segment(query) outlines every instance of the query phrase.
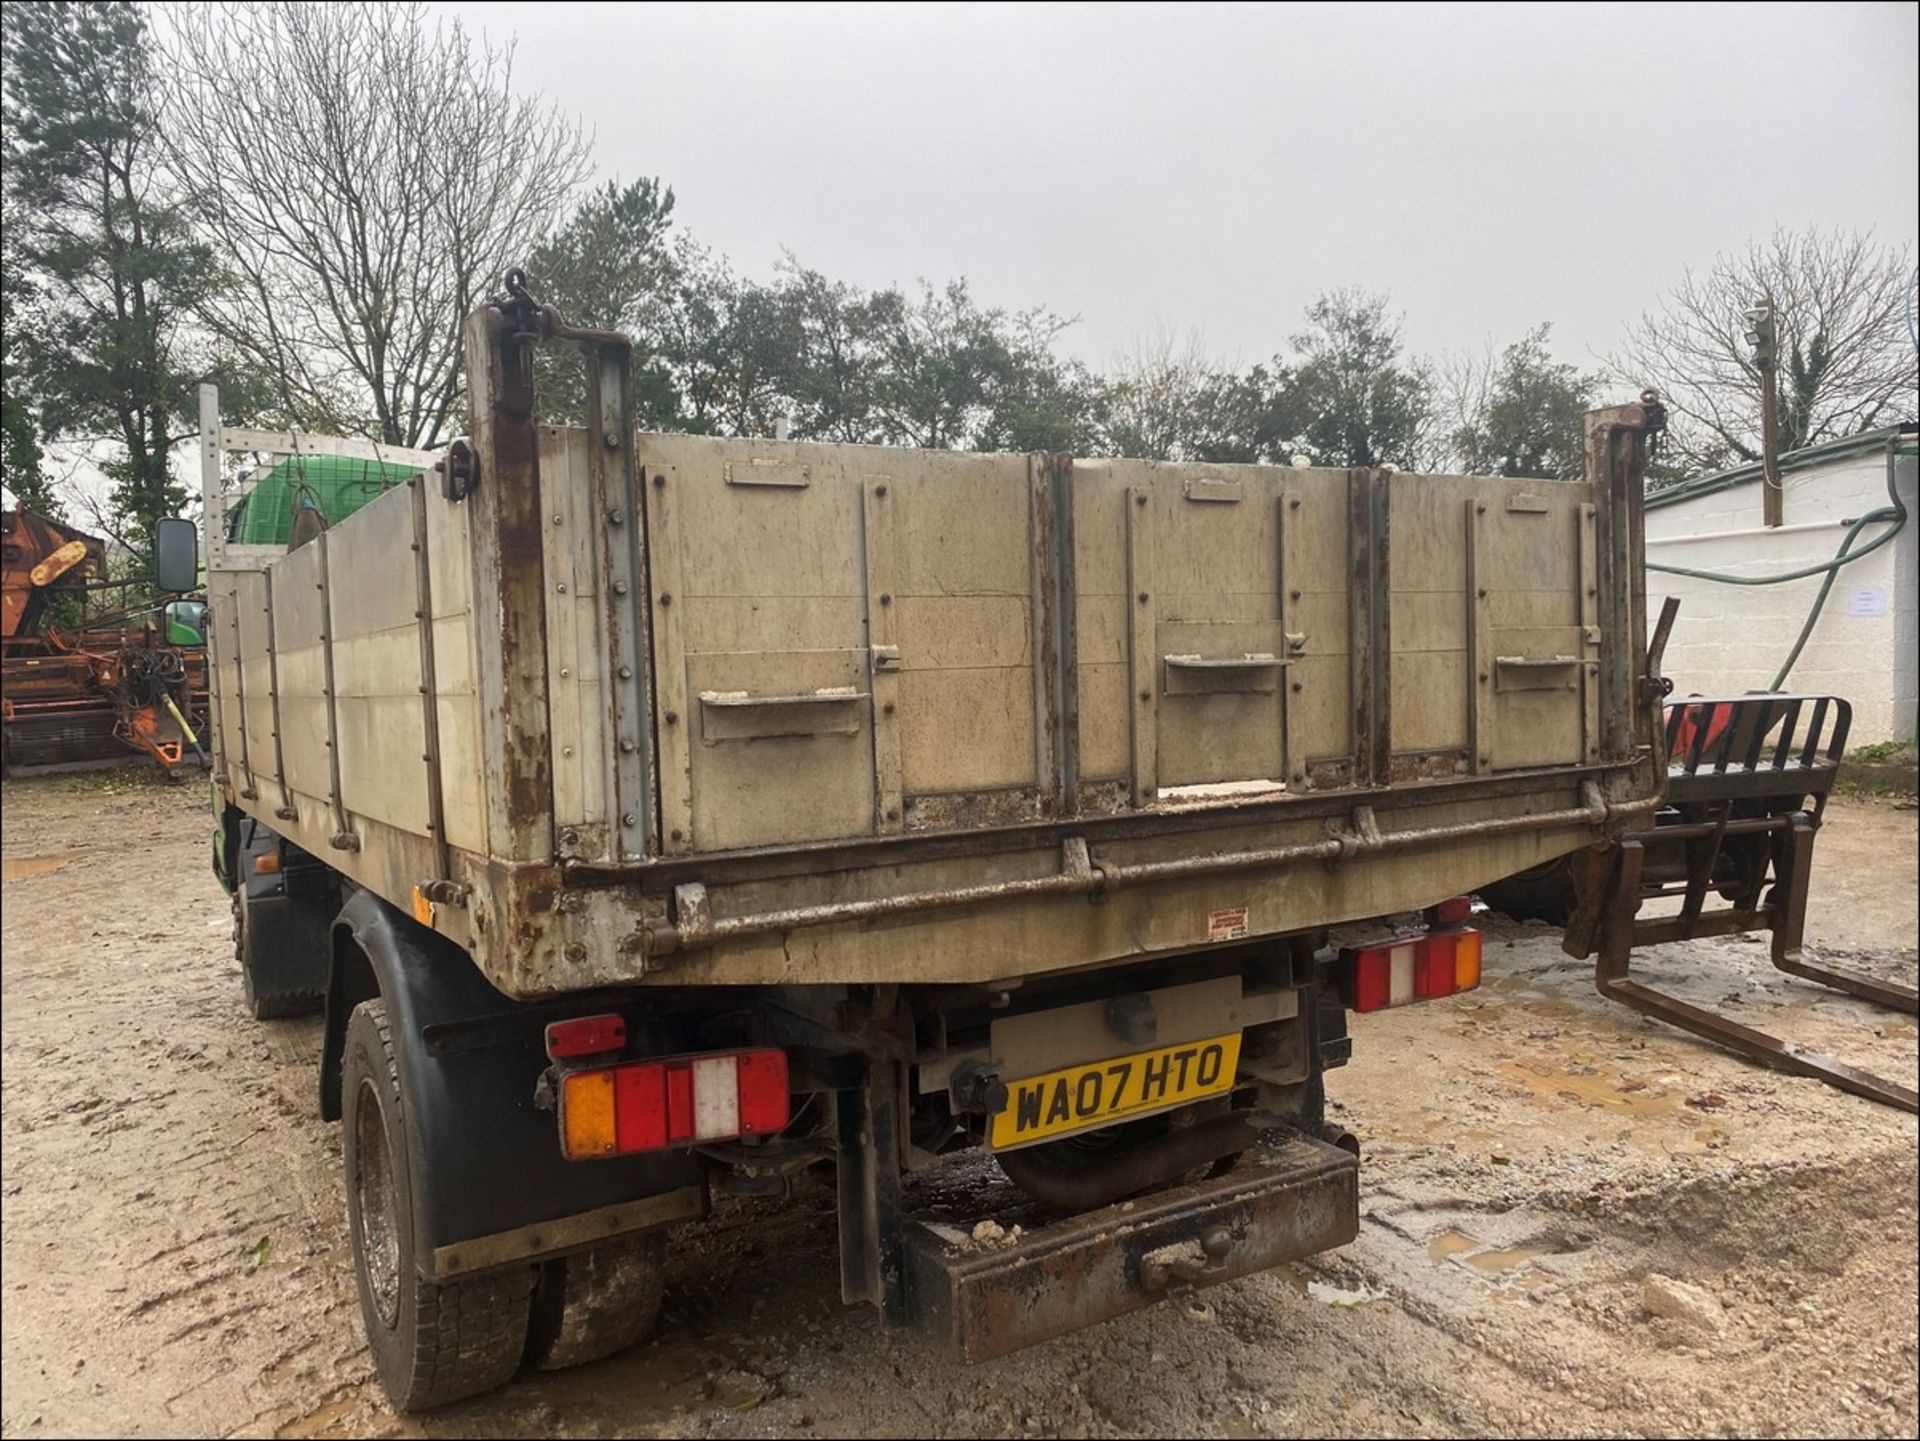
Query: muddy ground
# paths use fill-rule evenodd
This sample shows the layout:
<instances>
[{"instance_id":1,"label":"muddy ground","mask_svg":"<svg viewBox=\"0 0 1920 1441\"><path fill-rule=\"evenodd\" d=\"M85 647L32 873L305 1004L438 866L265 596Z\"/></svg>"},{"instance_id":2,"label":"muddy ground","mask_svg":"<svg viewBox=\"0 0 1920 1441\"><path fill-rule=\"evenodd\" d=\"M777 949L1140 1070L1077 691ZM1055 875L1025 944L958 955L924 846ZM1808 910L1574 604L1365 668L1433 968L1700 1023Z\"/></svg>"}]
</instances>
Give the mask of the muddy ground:
<instances>
[{"instance_id":1,"label":"muddy ground","mask_svg":"<svg viewBox=\"0 0 1920 1441\"><path fill-rule=\"evenodd\" d=\"M1545 928L1493 921L1478 993L1356 1020L1354 1062L1329 1082L1339 1115L1364 1141L1362 1237L1340 1253L1205 1292L1205 1306L1166 1306L972 1370L955 1369L837 1302L831 1194L816 1185L788 1207L730 1202L676 1244L667 1320L653 1341L602 1365L535 1379L425 1418L397 1418L383 1401L362 1342L340 1191L339 1132L314 1117L317 1021L257 1025L244 1015L230 951L227 904L208 873L206 792L120 776L7 783L4 793L4 1198L0 1428L8 1435L997 1435L1916 1434L1916 1121L1807 1081L1765 1072L1602 1001ZM1665 949L1646 969L1670 989L1801 1042L1914 1081L1914 1022L1773 972L1760 945L1735 939ZM1811 948L1911 976L1915 951L1915 812L1879 802L1836 801L1819 844Z\"/></svg>"}]
</instances>

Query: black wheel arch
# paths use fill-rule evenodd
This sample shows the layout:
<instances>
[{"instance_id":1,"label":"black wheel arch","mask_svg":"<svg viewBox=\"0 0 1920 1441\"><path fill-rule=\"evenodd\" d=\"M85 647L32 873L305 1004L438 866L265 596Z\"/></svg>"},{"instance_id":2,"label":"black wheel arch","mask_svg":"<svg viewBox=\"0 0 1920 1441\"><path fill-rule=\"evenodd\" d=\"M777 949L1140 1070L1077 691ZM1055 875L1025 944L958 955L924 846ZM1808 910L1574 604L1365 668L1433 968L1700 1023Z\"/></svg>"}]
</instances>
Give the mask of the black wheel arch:
<instances>
[{"instance_id":1,"label":"black wheel arch","mask_svg":"<svg viewBox=\"0 0 1920 1441\"><path fill-rule=\"evenodd\" d=\"M705 1164L691 1153L675 1151L571 1163L560 1152L555 1111L537 1104L536 1093L549 1063L544 1051L544 1022L552 1018L548 1006L536 1012L493 988L463 949L365 889L354 891L335 920L320 1072L321 1117L340 1120L343 1047L349 1018L360 1001L383 998L399 1063L402 1106L406 1109L416 1257L425 1268L438 1248L697 1184ZM481 1041L429 1041L424 1032L440 1023L480 1020L507 1021L466 1033L484 1035Z\"/></svg>"}]
</instances>

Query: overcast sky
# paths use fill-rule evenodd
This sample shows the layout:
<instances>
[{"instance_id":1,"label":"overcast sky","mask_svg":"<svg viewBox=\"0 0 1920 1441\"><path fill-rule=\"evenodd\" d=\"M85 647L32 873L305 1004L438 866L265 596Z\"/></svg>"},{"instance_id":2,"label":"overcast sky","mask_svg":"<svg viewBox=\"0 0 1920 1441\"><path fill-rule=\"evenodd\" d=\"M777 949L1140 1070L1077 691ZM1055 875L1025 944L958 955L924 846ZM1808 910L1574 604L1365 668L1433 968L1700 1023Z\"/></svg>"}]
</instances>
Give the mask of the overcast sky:
<instances>
[{"instance_id":1,"label":"overcast sky","mask_svg":"<svg viewBox=\"0 0 1920 1441\"><path fill-rule=\"evenodd\" d=\"M519 77L587 122L603 174L661 176L677 193L677 219L751 275L766 276L783 246L826 273L867 286L965 274L986 302L1079 315L1067 346L1096 365L1155 324L1201 328L1217 353L1249 364L1280 347L1315 293L1348 283L1390 291L1420 352L1511 339L1537 320L1555 321L1557 348L1570 360L1610 346L1624 321L1693 265L1778 225L1842 224L1910 243L1920 207L1915 5L1519 6L677 6L446 3L435 7L495 36L517 35Z\"/></svg>"}]
</instances>

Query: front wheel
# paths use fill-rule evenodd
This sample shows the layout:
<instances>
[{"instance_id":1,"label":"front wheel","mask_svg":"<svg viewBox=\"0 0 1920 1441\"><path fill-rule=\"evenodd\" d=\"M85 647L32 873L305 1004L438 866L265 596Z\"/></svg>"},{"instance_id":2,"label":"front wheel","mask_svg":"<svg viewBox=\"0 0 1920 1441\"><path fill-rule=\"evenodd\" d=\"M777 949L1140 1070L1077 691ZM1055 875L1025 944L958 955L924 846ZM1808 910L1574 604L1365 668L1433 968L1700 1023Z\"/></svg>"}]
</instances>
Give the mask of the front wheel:
<instances>
[{"instance_id":1,"label":"front wheel","mask_svg":"<svg viewBox=\"0 0 1920 1441\"><path fill-rule=\"evenodd\" d=\"M383 1001L372 1000L355 1007L346 1030L342 1073L344 1165L353 1256L366 1334L380 1379L394 1405L402 1411L420 1410L491 1390L512 1378L525 1354L536 1269L528 1264L438 1284L423 1277L415 1251L408 1123L402 1104L399 1065Z\"/></svg>"}]
</instances>

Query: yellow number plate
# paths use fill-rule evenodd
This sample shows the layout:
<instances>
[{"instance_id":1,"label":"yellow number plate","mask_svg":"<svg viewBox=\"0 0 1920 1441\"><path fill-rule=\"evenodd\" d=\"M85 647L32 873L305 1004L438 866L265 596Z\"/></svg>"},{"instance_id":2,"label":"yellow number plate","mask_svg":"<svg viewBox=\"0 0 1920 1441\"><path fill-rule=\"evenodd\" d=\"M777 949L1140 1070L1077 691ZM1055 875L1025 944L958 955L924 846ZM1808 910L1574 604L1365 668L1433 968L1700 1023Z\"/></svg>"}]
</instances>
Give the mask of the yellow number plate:
<instances>
[{"instance_id":1,"label":"yellow number plate","mask_svg":"<svg viewBox=\"0 0 1920 1441\"><path fill-rule=\"evenodd\" d=\"M1008 1082L1009 1098L1005 1109L994 1116L989 1140L996 1150L1020 1146L1079 1130L1094 1128L1227 1092L1233 1085L1241 1036L1237 1033L1184 1043Z\"/></svg>"}]
</instances>

